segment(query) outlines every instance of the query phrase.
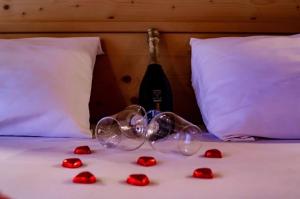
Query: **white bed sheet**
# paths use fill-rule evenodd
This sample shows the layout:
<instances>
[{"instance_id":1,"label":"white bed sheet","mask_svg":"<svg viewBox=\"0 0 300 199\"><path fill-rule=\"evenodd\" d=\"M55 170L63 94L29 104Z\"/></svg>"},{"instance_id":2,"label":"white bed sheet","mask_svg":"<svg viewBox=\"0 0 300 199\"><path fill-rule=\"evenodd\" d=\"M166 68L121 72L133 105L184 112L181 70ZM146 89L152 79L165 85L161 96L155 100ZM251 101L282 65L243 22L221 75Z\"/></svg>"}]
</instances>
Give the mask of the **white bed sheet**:
<instances>
[{"instance_id":1,"label":"white bed sheet","mask_svg":"<svg viewBox=\"0 0 300 199\"><path fill-rule=\"evenodd\" d=\"M52 199L69 198L73 199L78 198L105 198L109 199L120 198L124 199L141 198L145 199L149 198L196 199L220 198L224 199L271 198L300 198L300 141L260 141L248 143L221 142L209 138L204 142L200 151L195 155L188 157L175 154L164 154L154 151L147 144L135 151L131 152L104 150L99 146L96 140L76 139L41 138L0 137L0 199L1 194L13 199L22 199L47 198ZM152 182L149 186L143 187L130 186L124 182L130 173L146 173ZM72 184L72 177L82 171L90 171L100 180L94 184ZM193 170L200 167L210 167L216 174L215 179L195 179L191 177ZM136 159L143 155L155 156L160 163L154 167L142 167L135 164ZM76 157L81 159L85 164L82 168L70 169L61 167L62 159ZM206 149L217 148L224 153L223 159L210 159L202 157ZM89 155L73 155L73 148L81 145L89 145L94 152Z\"/></svg>"}]
</instances>

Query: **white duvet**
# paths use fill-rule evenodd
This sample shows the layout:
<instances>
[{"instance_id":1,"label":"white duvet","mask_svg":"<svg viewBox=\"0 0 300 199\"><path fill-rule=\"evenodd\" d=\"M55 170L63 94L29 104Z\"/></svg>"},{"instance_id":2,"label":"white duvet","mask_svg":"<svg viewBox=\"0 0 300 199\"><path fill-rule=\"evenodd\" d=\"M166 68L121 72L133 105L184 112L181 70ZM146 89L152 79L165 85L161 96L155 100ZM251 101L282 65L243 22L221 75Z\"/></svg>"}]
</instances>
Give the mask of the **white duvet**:
<instances>
[{"instance_id":1,"label":"white duvet","mask_svg":"<svg viewBox=\"0 0 300 199\"><path fill-rule=\"evenodd\" d=\"M218 198L227 199L290 198L300 198L300 172L299 168L300 162L300 141L259 141L248 143L221 142L209 137L203 141L201 150L195 155L189 157L173 154L163 154L152 150L146 145L135 151L129 152L105 150L99 146L96 140L82 139L76 139L0 137L0 197L1 194L13 199L56 198L68 198L72 199L79 198L127 199L138 198L148 199L159 198L186 199L199 199ZM144 173L150 178L151 184L145 187L138 187L127 185L125 181L128 175L134 173ZM94 184L72 184L72 178L81 171L90 171L98 178L98 182ZM210 167L215 174L215 179L195 179L191 177L193 170L202 167ZM136 159L143 155L153 155L160 163L154 167L142 167L135 164ZM76 169L69 169L61 167L61 163L65 158L78 157L83 161L84 167ZM221 159L210 159L202 157L205 150L216 148L222 151L225 156ZM89 155L73 155L73 148L81 145L88 145L95 152Z\"/></svg>"}]
</instances>

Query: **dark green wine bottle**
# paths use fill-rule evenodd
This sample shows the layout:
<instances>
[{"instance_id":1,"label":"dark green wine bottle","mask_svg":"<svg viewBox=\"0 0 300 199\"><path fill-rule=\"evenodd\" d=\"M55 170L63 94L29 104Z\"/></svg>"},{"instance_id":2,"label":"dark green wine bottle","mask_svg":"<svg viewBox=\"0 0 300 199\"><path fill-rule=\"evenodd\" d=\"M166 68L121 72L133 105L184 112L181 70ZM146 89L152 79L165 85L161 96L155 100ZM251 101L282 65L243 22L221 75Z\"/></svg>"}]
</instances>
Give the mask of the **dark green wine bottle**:
<instances>
[{"instance_id":1,"label":"dark green wine bottle","mask_svg":"<svg viewBox=\"0 0 300 199\"><path fill-rule=\"evenodd\" d=\"M155 29L148 29L148 40L149 46L150 62L147 68L139 88L139 104L145 108L147 112L147 114L149 121L157 114L160 112L169 111L173 111L173 100L171 87L167 77L162 67L158 61L158 54L159 32Z\"/></svg>"}]
</instances>

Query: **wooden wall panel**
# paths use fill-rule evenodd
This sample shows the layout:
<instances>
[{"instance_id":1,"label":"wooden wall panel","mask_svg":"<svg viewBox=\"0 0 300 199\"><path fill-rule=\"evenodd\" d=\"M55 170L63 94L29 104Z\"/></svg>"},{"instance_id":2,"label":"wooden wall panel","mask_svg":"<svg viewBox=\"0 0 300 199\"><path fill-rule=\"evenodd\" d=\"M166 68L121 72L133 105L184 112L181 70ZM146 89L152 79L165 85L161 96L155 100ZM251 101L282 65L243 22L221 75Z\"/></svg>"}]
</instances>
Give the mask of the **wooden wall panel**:
<instances>
[{"instance_id":1,"label":"wooden wall panel","mask_svg":"<svg viewBox=\"0 0 300 199\"><path fill-rule=\"evenodd\" d=\"M148 58L147 35L143 33L112 33L88 34L4 34L0 35L1 38L16 38L33 37L48 36L55 37L78 36L98 36L102 38L102 43L105 54L98 57L95 71L91 101L91 108L92 122L94 123L99 119L104 116L110 115L122 109L126 106L133 103L137 103L139 85L141 81L148 64ZM195 98L193 90L191 86L190 73L190 52L189 41L190 37L206 38L210 37L229 36L222 34L214 34L162 33L160 43L160 61L170 81L172 87L174 98L174 111L189 120L198 124L201 123L201 116ZM130 76L130 81L125 80Z\"/></svg>"},{"instance_id":2,"label":"wooden wall panel","mask_svg":"<svg viewBox=\"0 0 300 199\"><path fill-rule=\"evenodd\" d=\"M86 0L0 0L0 32L26 32L30 30L33 32L125 32L144 32L147 27L156 27L165 32L261 32L275 32L274 27L280 32L300 32L300 0L183 0Z\"/></svg>"},{"instance_id":3,"label":"wooden wall panel","mask_svg":"<svg viewBox=\"0 0 300 199\"><path fill-rule=\"evenodd\" d=\"M292 20L300 19L299 10L299 0L183 0L116 0L27 0L1 0L2 10L0 17L1 21L5 21L8 19L11 21L98 21L108 21L112 20L121 21L208 21L243 21L252 20L254 16L259 20L271 21L278 20Z\"/></svg>"}]
</instances>

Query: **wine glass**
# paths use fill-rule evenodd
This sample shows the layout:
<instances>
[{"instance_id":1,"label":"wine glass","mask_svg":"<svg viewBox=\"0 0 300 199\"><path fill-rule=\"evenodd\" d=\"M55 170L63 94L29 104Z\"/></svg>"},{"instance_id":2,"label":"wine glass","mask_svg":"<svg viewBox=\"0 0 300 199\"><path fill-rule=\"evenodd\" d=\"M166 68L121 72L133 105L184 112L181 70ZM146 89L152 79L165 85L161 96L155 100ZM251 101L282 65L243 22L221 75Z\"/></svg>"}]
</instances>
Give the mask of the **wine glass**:
<instances>
[{"instance_id":1,"label":"wine glass","mask_svg":"<svg viewBox=\"0 0 300 199\"><path fill-rule=\"evenodd\" d=\"M171 152L180 153L187 156L192 155L199 151L200 147L200 139L203 133L200 128L172 112L162 112L154 117L150 122L148 126L146 135L149 142L152 147L156 150L163 152Z\"/></svg>"},{"instance_id":2,"label":"wine glass","mask_svg":"<svg viewBox=\"0 0 300 199\"><path fill-rule=\"evenodd\" d=\"M127 107L123 111L119 112L114 115L106 117L100 119L96 126L95 131L95 135L98 140L103 147L107 148L116 148L124 150L134 150L140 147L146 140L145 136L147 125L147 119L146 112L144 108L138 105L132 105Z\"/></svg>"}]
</instances>

